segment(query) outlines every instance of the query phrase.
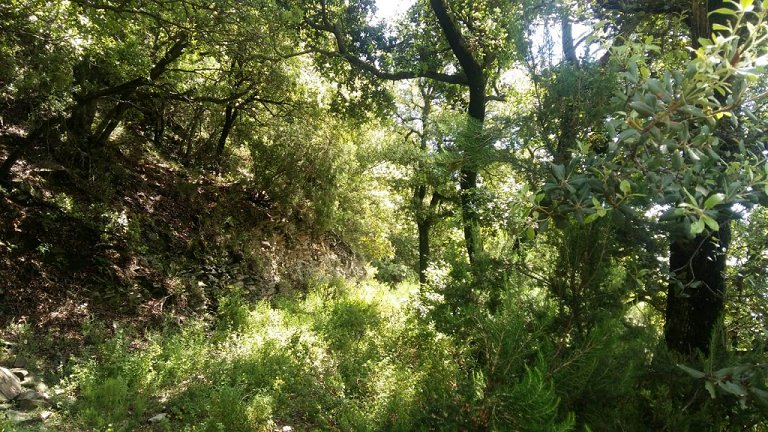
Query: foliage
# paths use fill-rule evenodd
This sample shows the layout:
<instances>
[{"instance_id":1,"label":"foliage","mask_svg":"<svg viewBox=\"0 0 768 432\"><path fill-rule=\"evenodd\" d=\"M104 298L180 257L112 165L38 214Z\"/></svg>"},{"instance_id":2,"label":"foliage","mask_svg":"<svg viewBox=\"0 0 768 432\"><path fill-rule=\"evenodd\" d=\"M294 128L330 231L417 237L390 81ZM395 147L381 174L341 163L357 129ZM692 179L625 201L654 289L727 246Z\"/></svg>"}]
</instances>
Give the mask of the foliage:
<instances>
[{"instance_id":1,"label":"foliage","mask_svg":"<svg viewBox=\"0 0 768 432\"><path fill-rule=\"evenodd\" d=\"M274 431L278 430L506 430L535 431L754 430L765 428L768 234L768 164L766 160L768 2L720 0L706 2L417 0L396 21L378 21L373 0L192 1L188 0L65 1L10 0L0 6L0 280L2 337L19 341L22 355L48 357L59 383L54 427L70 430ZM715 343L683 355L664 348L663 332L674 322L714 304L705 336ZM723 286L709 286L694 270L710 270ZM675 265L679 245L692 246L682 268ZM162 411L168 418L153 426L146 420ZM365 263L377 280L358 278Z\"/></svg>"}]
</instances>

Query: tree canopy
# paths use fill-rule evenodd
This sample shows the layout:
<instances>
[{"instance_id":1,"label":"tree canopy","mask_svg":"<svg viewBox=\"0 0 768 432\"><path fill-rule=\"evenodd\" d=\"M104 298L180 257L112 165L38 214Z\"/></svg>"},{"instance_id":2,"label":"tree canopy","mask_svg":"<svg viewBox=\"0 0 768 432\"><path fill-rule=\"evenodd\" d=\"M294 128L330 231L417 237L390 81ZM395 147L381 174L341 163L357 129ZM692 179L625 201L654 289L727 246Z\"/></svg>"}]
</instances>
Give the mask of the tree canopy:
<instances>
[{"instance_id":1,"label":"tree canopy","mask_svg":"<svg viewBox=\"0 0 768 432\"><path fill-rule=\"evenodd\" d=\"M80 328L75 350L60 360L62 430L271 430L277 427L317 430L757 430L768 427L767 313L768 89L768 0L557 0L416 0L398 17L380 20L374 0L71 0L67 1L11 0L0 5L0 272L0 293L20 298L0 308L3 340L28 332L43 335L57 318L56 332ZM191 359L221 352L221 364L190 365ZM165 411L148 425L145 407ZM126 346L152 347L144 355Z\"/></svg>"}]
</instances>

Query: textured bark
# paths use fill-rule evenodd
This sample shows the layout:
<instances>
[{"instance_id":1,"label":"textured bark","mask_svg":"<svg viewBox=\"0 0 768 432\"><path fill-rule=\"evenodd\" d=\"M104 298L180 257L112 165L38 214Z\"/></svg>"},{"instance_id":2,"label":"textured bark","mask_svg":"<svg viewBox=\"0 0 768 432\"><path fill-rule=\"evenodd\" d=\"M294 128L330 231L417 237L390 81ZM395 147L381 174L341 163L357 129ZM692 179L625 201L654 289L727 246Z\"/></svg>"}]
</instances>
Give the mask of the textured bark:
<instances>
[{"instance_id":1,"label":"textured bark","mask_svg":"<svg viewBox=\"0 0 768 432\"><path fill-rule=\"evenodd\" d=\"M418 265L419 269L419 281L421 285L426 284L427 280L427 271L429 264L431 255L430 242L430 238L431 222L428 220L417 220L418 237L419 259Z\"/></svg>"},{"instance_id":2,"label":"textured bark","mask_svg":"<svg viewBox=\"0 0 768 432\"><path fill-rule=\"evenodd\" d=\"M237 107L232 104L228 104L225 109L225 117L223 126L219 138L216 151L216 164L220 165L222 156L225 148L228 137L233 127L239 113Z\"/></svg>"},{"instance_id":3,"label":"textured bark","mask_svg":"<svg viewBox=\"0 0 768 432\"><path fill-rule=\"evenodd\" d=\"M724 272L726 264L725 252L730 242L730 228L727 218L720 222L720 229L716 235L707 235L699 236L692 240L679 240L671 242L670 253L670 267L677 280L670 284L667 297L665 332L665 340L669 348L683 354L690 355L700 352L706 355L710 352L710 341L723 312L725 293L725 285Z\"/></svg>"},{"instance_id":4,"label":"textured bark","mask_svg":"<svg viewBox=\"0 0 768 432\"><path fill-rule=\"evenodd\" d=\"M667 304L665 314L665 340L668 348L685 355L694 355L698 352L705 355L709 354L711 346L710 342L716 328L722 317L726 288L724 274L726 267L726 252L730 242L730 217L726 215L718 220L720 229L716 233L697 236L694 240L672 238L670 245L670 270L675 279L670 282L667 293ZM713 21L727 19L724 15L716 14L710 17L707 12L724 6L723 0L692 0L690 22L692 38L695 44L699 38L710 38ZM726 95L719 95L721 102L725 102ZM721 129L725 126L720 124Z\"/></svg>"},{"instance_id":5,"label":"textured bark","mask_svg":"<svg viewBox=\"0 0 768 432\"><path fill-rule=\"evenodd\" d=\"M573 96L566 91L561 103L559 107L560 111L559 120L559 131L557 143L553 153L553 163L557 165L567 165L572 157L572 150L576 145L578 125L577 116L577 107L573 100ZM566 70L563 73L570 73L575 70L579 65L572 33L572 28L569 15L567 11L562 11L560 15L562 39L562 45L564 60L563 68L570 68L570 71Z\"/></svg>"},{"instance_id":6,"label":"textured bark","mask_svg":"<svg viewBox=\"0 0 768 432\"><path fill-rule=\"evenodd\" d=\"M450 14L444 0L430 0L430 4L439 24L454 55L458 60L467 79L469 90L469 100L467 124L462 134L459 144L464 154L464 164L460 171L461 205L465 243L470 263L474 264L478 254L482 253L483 247L477 210L477 185L479 174L479 162L476 157L477 149L484 144L482 140L482 130L486 112L486 92L487 79L481 65L473 56L470 48L461 33L458 26Z\"/></svg>"}]
</instances>

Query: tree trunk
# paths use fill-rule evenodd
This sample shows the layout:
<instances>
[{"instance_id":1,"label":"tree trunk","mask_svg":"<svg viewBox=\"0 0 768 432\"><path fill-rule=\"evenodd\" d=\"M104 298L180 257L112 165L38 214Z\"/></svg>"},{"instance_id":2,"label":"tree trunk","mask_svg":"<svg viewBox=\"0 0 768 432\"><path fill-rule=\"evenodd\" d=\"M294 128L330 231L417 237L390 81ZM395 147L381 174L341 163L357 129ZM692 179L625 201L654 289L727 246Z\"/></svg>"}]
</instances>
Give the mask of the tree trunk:
<instances>
[{"instance_id":1,"label":"tree trunk","mask_svg":"<svg viewBox=\"0 0 768 432\"><path fill-rule=\"evenodd\" d=\"M97 129L95 135L91 141L90 146L92 148L99 148L105 145L114 131L122 120L123 116L130 106L128 102L124 101L120 101L104 118Z\"/></svg>"},{"instance_id":2,"label":"tree trunk","mask_svg":"<svg viewBox=\"0 0 768 432\"><path fill-rule=\"evenodd\" d=\"M419 249L419 283L423 285L427 283L427 271L431 257L430 244L430 239L431 221L421 219L417 221Z\"/></svg>"},{"instance_id":3,"label":"tree trunk","mask_svg":"<svg viewBox=\"0 0 768 432\"><path fill-rule=\"evenodd\" d=\"M688 356L698 353L709 355L711 346L710 342L724 310L726 257L725 253L730 243L730 217L726 215L719 218L719 231L715 233L700 235L693 240L671 238L670 249L670 271L675 277L668 286L665 316L665 340L668 348ZM726 5L722 0L693 0L689 20L693 45L698 46L698 38L709 38L712 31L709 12ZM715 14L710 17L722 25L727 24L728 16L721 14ZM717 95L721 103L725 103L726 95ZM725 125L721 123L717 126L722 129Z\"/></svg>"},{"instance_id":4,"label":"tree trunk","mask_svg":"<svg viewBox=\"0 0 768 432\"><path fill-rule=\"evenodd\" d=\"M710 342L716 326L721 318L724 307L725 285L724 273L726 265L725 252L730 242L730 229L728 218L720 221L720 229L716 235L701 235L692 240L673 240L670 247L670 267L676 279L669 284L665 317L665 340L669 348L685 355L694 355L697 351L707 356L710 351Z\"/></svg>"},{"instance_id":5,"label":"tree trunk","mask_svg":"<svg viewBox=\"0 0 768 432\"><path fill-rule=\"evenodd\" d=\"M159 106L153 108L154 125L153 132L153 142L156 147L159 148L162 146L165 134L166 121L165 120L165 101L162 97L159 102Z\"/></svg>"},{"instance_id":6,"label":"tree trunk","mask_svg":"<svg viewBox=\"0 0 768 432\"><path fill-rule=\"evenodd\" d=\"M486 88L487 80L482 67L479 62L475 59L467 42L462 35L458 26L449 12L444 0L430 0L430 4L439 24L454 55L458 60L467 79L469 88L469 102L467 123L458 143L464 159L460 174L461 204L464 237L469 260L473 267L477 260L477 255L483 252L483 244L480 229L477 194L477 185L481 163L479 159L479 153L486 144L482 134L486 111Z\"/></svg>"},{"instance_id":7,"label":"tree trunk","mask_svg":"<svg viewBox=\"0 0 768 432\"><path fill-rule=\"evenodd\" d=\"M564 93L561 98L559 121L559 132L556 147L553 153L553 164L566 166L572 158L572 150L576 145L578 125L577 118L577 105L574 101L576 90L570 89L561 89ZM572 27L568 11L562 10L560 14L562 39L561 38L564 61L562 74L577 74L578 60L572 34Z\"/></svg>"},{"instance_id":8,"label":"tree trunk","mask_svg":"<svg viewBox=\"0 0 768 432\"><path fill-rule=\"evenodd\" d=\"M216 166L219 167L221 163L221 159L226 146L226 142L239 113L238 109L232 104L226 105L225 114L225 118L221 133L218 142L216 152Z\"/></svg>"}]
</instances>

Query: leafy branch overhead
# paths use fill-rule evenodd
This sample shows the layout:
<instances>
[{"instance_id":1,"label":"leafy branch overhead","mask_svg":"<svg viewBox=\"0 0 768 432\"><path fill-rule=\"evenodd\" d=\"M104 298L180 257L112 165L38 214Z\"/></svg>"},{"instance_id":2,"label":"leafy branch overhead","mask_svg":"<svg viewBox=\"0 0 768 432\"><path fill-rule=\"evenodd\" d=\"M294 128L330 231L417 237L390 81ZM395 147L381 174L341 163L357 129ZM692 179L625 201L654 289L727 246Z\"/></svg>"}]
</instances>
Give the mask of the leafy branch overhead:
<instances>
[{"instance_id":1,"label":"leafy branch overhead","mask_svg":"<svg viewBox=\"0 0 768 432\"><path fill-rule=\"evenodd\" d=\"M702 39L683 70L663 71L655 75L649 70L646 59L660 48L651 40L632 40L613 49L612 59L620 69L627 91L615 94L613 102L617 108L606 122L606 143L601 146L580 142L574 160L567 166L554 166L554 179L558 181L544 188L560 211L576 211L577 216L591 223L612 209L640 204L670 206L660 218L692 236L707 230L717 231L721 212L729 212L733 203L748 206L765 201L768 193L768 166L764 152L765 144L759 138L746 143L743 137L742 122L754 119L749 109L766 96L751 96L750 89L760 85L759 76L768 64L768 54L764 49L768 32L764 9L756 12L750 2L733 3L734 8L715 9L711 14L724 14L733 18L728 25L717 24L712 39Z\"/></svg>"}]
</instances>

